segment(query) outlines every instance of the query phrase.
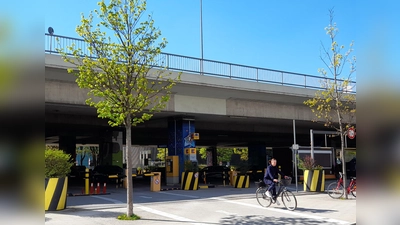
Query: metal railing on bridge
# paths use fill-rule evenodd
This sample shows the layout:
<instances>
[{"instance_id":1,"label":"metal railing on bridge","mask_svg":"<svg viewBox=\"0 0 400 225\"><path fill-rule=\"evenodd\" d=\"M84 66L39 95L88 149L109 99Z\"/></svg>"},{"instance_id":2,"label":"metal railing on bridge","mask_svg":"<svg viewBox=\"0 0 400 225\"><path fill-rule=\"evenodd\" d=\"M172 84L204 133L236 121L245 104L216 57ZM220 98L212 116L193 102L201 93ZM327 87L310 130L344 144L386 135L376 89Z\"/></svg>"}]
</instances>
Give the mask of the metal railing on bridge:
<instances>
[{"instance_id":1,"label":"metal railing on bridge","mask_svg":"<svg viewBox=\"0 0 400 225\"><path fill-rule=\"evenodd\" d=\"M249 66L230 63L185 56L167 53L161 53L156 61L155 67L164 68L175 71L180 71L195 74L201 74L210 76L223 77L232 79L253 81L263 83L267 83L288 86L323 90L321 83L334 79L324 77L276 70ZM45 52L51 54L60 54L56 49L61 48L69 55L72 55L72 51L68 50L67 47L74 45L76 49L81 49L81 53L90 57L96 57L91 55L88 49L88 43L81 39L56 35L52 35L45 33ZM356 94L356 81L350 81L347 90L343 90L346 92ZM203 62L203 71L201 71L201 65ZM343 82L343 80L339 80L339 82Z\"/></svg>"}]
</instances>

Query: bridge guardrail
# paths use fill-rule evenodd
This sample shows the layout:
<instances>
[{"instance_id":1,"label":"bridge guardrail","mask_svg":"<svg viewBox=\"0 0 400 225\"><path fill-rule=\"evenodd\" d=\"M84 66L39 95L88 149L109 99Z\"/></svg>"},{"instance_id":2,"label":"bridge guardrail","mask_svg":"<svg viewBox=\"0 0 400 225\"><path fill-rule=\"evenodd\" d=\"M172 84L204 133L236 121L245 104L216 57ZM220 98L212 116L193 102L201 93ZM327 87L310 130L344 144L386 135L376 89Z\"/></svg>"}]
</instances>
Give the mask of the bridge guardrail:
<instances>
[{"instance_id":1,"label":"bridge guardrail","mask_svg":"<svg viewBox=\"0 0 400 225\"><path fill-rule=\"evenodd\" d=\"M155 67L162 68L167 68L168 70L179 71L195 74L201 74L211 76L222 77L239 80L244 80L288 86L322 90L321 83L325 81L333 81L333 79L321 76L309 75L263 68L236 64L198 58L167 53L161 53L156 60L156 64ZM68 45L69 46L75 45L76 49L81 49L81 54L96 58L92 56L87 48L88 44L82 39L56 35L52 35L45 33L45 52L51 54L58 54L57 48L62 48L67 54L72 55L72 51L67 50ZM356 94L356 82L352 80L349 84L348 90L343 90L349 93ZM203 71L201 71L201 65L203 62ZM343 80L339 80L339 82L343 82Z\"/></svg>"}]
</instances>

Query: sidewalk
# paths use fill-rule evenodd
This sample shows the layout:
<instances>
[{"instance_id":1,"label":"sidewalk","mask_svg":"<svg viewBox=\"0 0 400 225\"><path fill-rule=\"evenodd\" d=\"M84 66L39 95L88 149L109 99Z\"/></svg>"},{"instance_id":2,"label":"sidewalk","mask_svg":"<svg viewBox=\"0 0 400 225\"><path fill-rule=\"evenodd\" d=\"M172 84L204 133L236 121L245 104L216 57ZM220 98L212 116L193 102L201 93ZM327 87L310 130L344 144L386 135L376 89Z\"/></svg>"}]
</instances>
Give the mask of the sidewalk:
<instances>
[{"instance_id":1,"label":"sidewalk","mask_svg":"<svg viewBox=\"0 0 400 225\"><path fill-rule=\"evenodd\" d=\"M76 198L72 200L82 199L83 204L67 205L67 209L59 211L45 213L45 224L51 225L74 224L97 225L115 225L131 223L141 224L164 224L159 221L169 222L167 218L163 217L150 212L139 202L134 200L134 213L140 216L141 220L131 221L125 221L116 219L117 216L126 213L126 203L116 199L113 203L108 200L111 198L117 198L126 199L126 189L122 188L108 187L108 195L98 195L94 198L90 197L67 197L70 198ZM293 212L298 213L316 213L312 211L320 212L329 211L330 208L339 207L335 204L343 204L344 200L337 200L331 199L326 193L310 192L303 192L302 185L298 185L298 192L296 192L296 186L293 184L287 187L296 195L299 203L298 208ZM211 191L217 195L228 198L233 198L240 195L242 199L250 199L254 194L256 188L253 182L248 189L238 189L228 186L216 185L215 188L199 192L182 191L168 190L169 193L183 193L197 195ZM150 192L148 185L137 185L134 188L134 193L139 193L150 194L155 192ZM346 204L350 209L343 209L343 217L347 221L352 221L354 216L350 204ZM101 204L91 202L92 199L98 200ZM79 191L80 188L71 188L71 191ZM355 199L351 199L351 203L355 206ZM228 193L231 194L231 197L223 196ZM321 207L314 208L321 203ZM163 189L169 187L163 185ZM166 203L159 202L161 205ZM352 224L351 222L346 224ZM256 201L254 204L257 205Z\"/></svg>"}]
</instances>

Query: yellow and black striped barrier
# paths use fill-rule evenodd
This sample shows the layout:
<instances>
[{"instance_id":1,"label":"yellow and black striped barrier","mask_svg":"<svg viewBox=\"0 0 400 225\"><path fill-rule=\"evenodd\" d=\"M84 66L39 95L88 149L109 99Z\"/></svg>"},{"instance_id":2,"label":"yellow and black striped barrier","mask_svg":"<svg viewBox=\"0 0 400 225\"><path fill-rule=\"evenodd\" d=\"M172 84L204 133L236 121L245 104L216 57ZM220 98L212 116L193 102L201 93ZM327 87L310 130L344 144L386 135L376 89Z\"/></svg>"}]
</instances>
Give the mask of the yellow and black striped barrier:
<instances>
[{"instance_id":1,"label":"yellow and black striped barrier","mask_svg":"<svg viewBox=\"0 0 400 225\"><path fill-rule=\"evenodd\" d=\"M324 192L325 190L325 174L323 170L304 170L304 186L303 184L304 191L319 192Z\"/></svg>"},{"instance_id":2,"label":"yellow and black striped barrier","mask_svg":"<svg viewBox=\"0 0 400 225\"><path fill-rule=\"evenodd\" d=\"M199 183L198 182L198 172L182 172L181 185L181 190L198 190Z\"/></svg>"},{"instance_id":3,"label":"yellow and black striped barrier","mask_svg":"<svg viewBox=\"0 0 400 225\"><path fill-rule=\"evenodd\" d=\"M234 187L237 188L249 188L249 175L243 174L245 175L236 174L238 175L234 176Z\"/></svg>"},{"instance_id":4,"label":"yellow and black striped barrier","mask_svg":"<svg viewBox=\"0 0 400 225\"><path fill-rule=\"evenodd\" d=\"M65 178L46 178L45 181L45 211L52 211L61 210L66 208L68 177L63 177Z\"/></svg>"}]
</instances>

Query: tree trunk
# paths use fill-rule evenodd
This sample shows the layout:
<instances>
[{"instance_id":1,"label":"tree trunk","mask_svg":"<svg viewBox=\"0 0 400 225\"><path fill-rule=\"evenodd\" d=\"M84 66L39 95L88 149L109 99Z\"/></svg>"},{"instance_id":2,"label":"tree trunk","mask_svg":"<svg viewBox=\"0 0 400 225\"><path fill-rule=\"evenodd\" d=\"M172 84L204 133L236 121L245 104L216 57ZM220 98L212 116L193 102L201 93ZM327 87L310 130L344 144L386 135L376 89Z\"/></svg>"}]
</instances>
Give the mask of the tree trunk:
<instances>
[{"instance_id":1,"label":"tree trunk","mask_svg":"<svg viewBox=\"0 0 400 225\"><path fill-rule=\"evenodd\" d=\"M127 178L126 176L127 182L127 215L128 217L132 215L133 215L133 206L132 197L133 193L132 182L132 164L131 143L131 119L129 113L126 119L126 160Z\"/></svg>"},{"instance_id":2,"label":"tree trunk","mask_svg":"<svg viewBox=\"0 0 400 225\"><path fill-rule=\"evenodd\" d=\"M341 145L342 165L343 181L343 185L345 189L345 198L348 199L348 194L346 188L347 182L346 165L345 159L344 144L344 140L345 136L344 132L341 132Z\"/></svg>"},{"instance_id":3,"label":"tree trunk","mask_svg":"<svg viewBox=\"0 0 400 225\"><path fill-rule=\"evenodd\" d=\"M340 109L339 105L340 99L338 95L337 85L335 85L336 89L336 94L335 98L336 102L336 111L337 113L340 132L341 144L342 172L343 180L343 184L345 191L345 199L348 199L348 196L346 188L347 179L346 170L345 154L344 149L344 145L345 141L344 140L345 136L345 132L343 129L342 118ZM335 69L335 83L337 82L336 79L336 66Z\"/></svg>"},{"instance_id":4,"label":"tree trunk","mask_svg":"<svg viewBox=\"0 0 400 225\"><path fill-rule=\"evenodd\" d=\"M82 157L82 155L81 153L80 165L83 165L83 162L85 158L86 154Z\"/></svg>"}]
</instances>

